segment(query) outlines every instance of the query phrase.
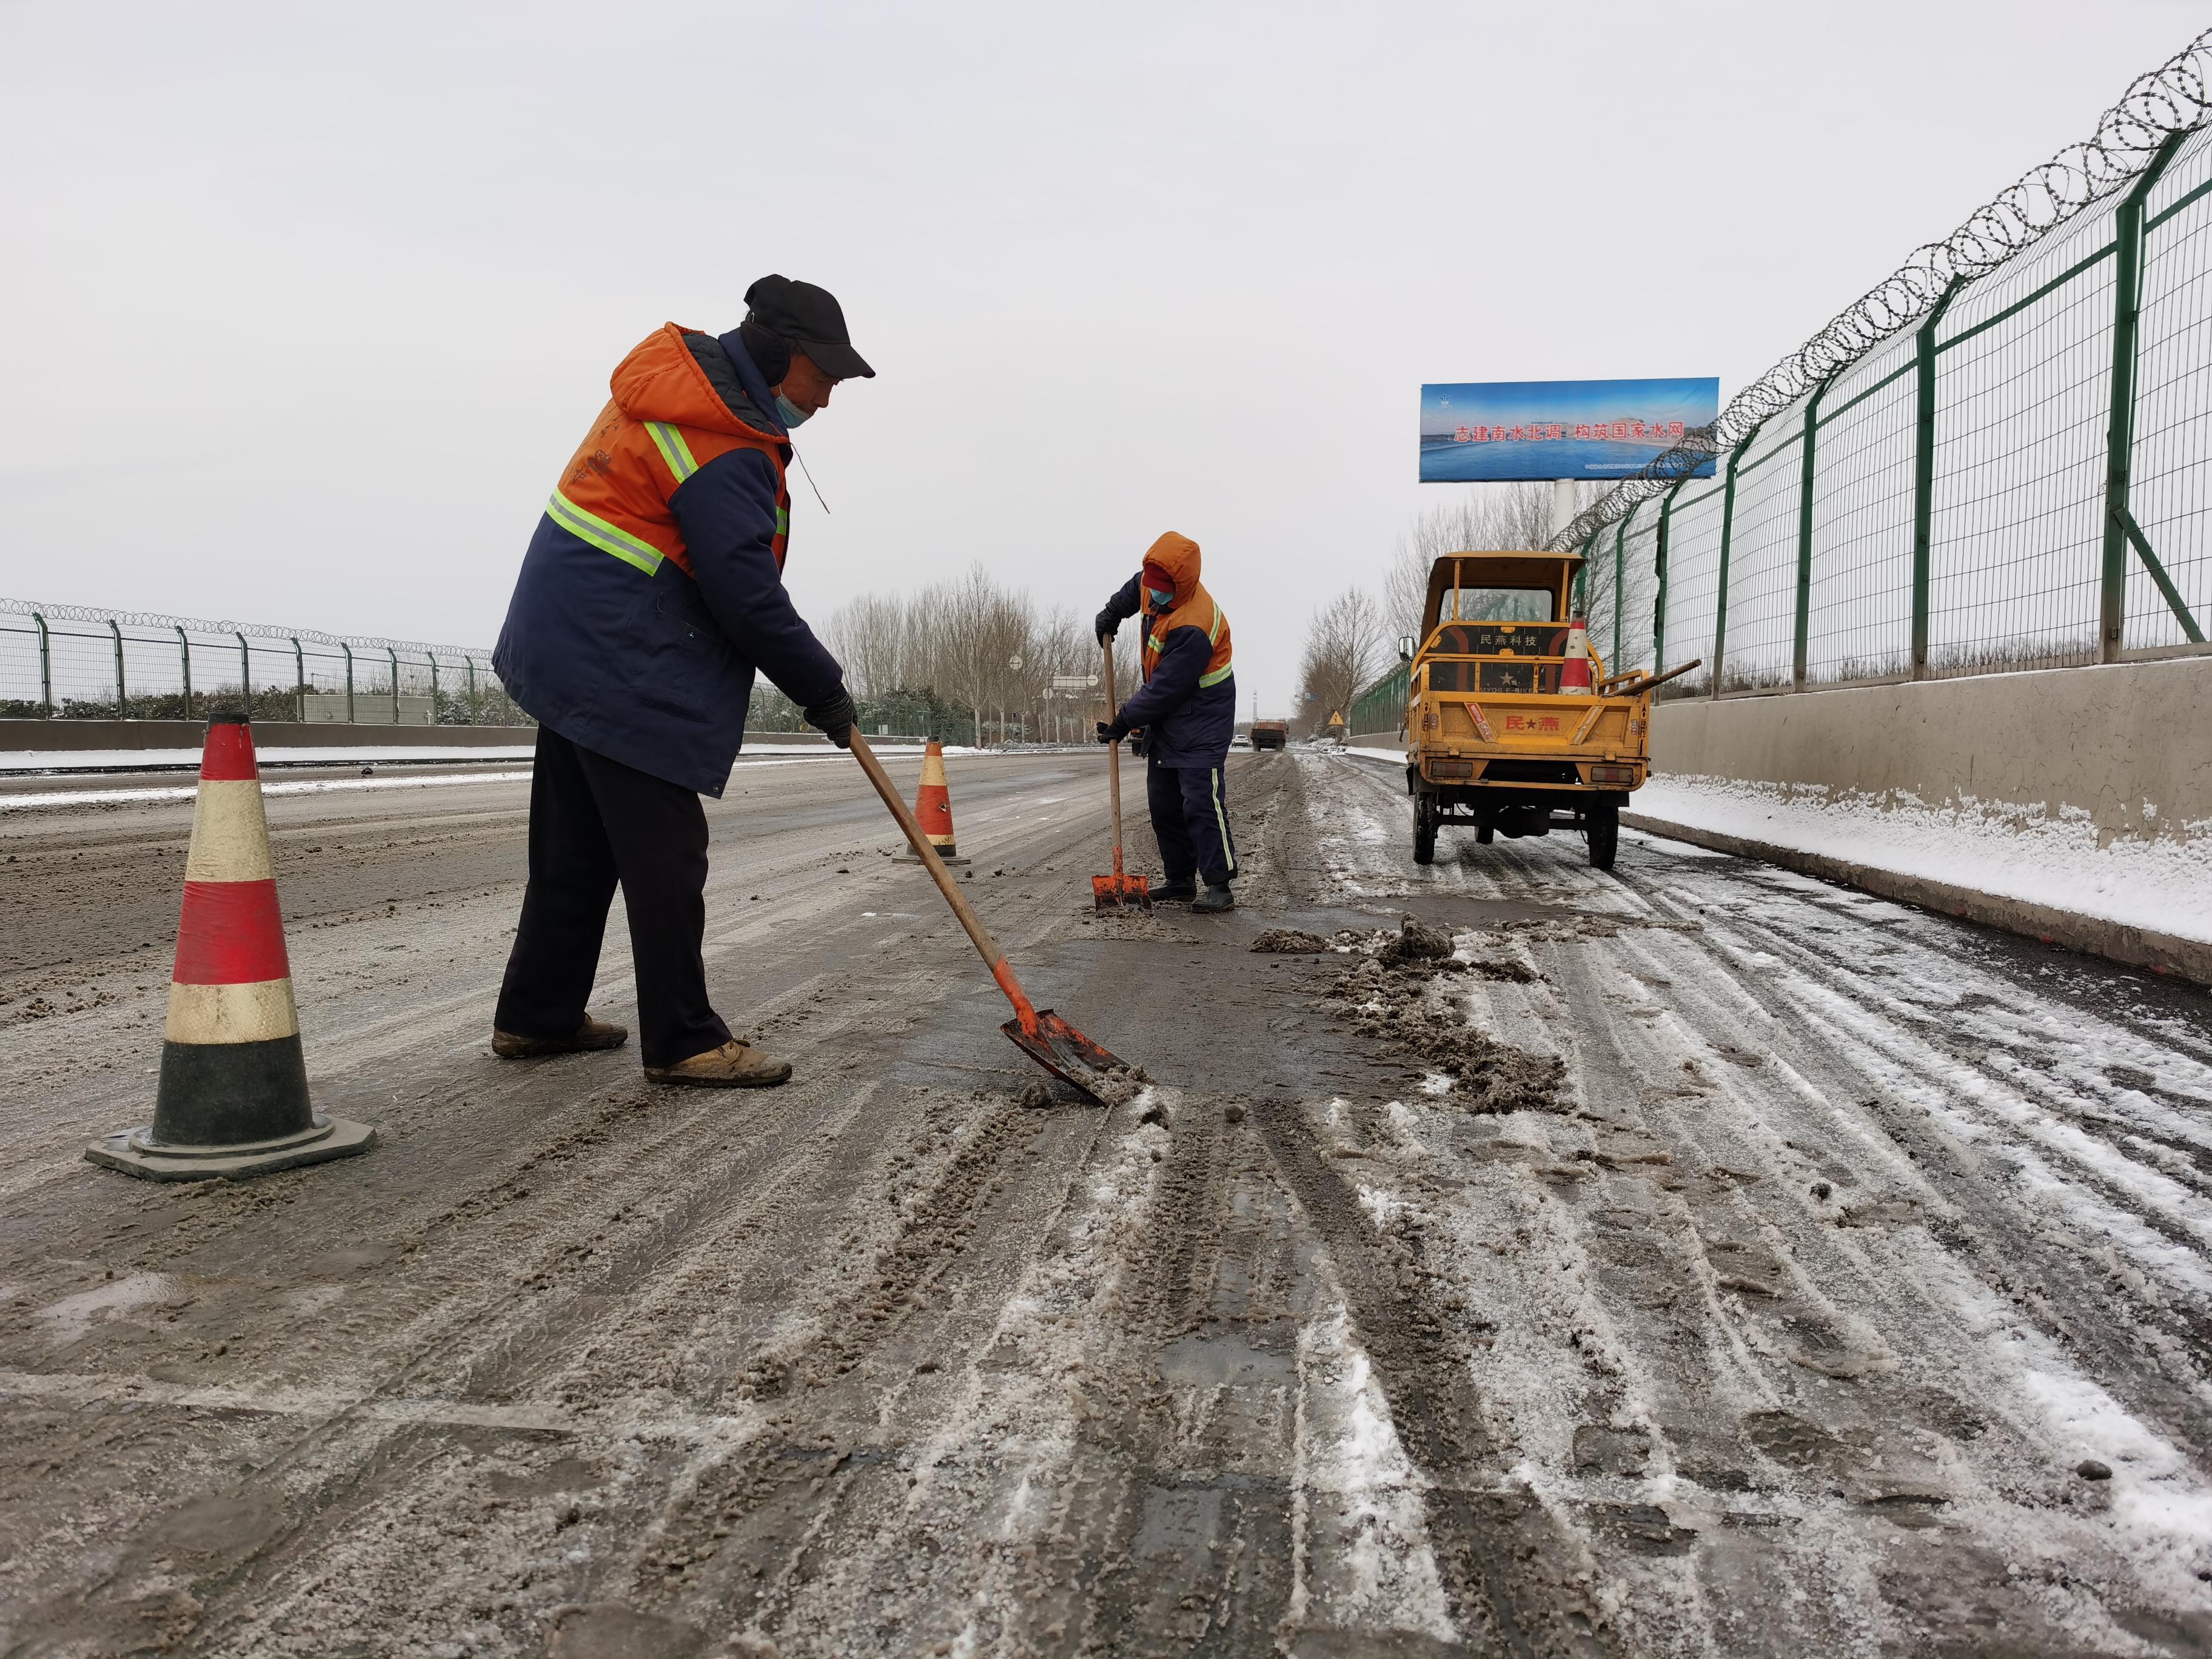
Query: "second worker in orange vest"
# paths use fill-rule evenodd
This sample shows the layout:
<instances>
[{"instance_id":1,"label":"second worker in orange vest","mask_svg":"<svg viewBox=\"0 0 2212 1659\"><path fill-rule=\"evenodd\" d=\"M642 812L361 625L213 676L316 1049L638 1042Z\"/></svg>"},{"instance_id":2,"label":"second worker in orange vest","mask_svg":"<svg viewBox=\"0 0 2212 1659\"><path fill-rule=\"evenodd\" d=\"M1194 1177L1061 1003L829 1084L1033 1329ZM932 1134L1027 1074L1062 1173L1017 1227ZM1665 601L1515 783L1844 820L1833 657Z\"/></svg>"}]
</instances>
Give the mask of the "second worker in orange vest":
<instances>
[{"instance_id":1,"label":"second worker in orange vest","mask_svg":"<svg viewBox=\"0 0 2212 1659\"><path fill-rule=\"evenodd\" d=\"M1165 881L1152 891L1155 898L1193 901L1193 910L1206 913L1232 909L1237 856L1229 822L1224 773L1235 726L1236 698L1229 626L1221 609L1200 583L1199 544L1179 534L1167 532L1146 552L1141 569L1108 601L1095 622L1102 645L1111 640L1121 620L1135 613L1142 616L1141 660L1145 684L1097 732L1103 743L1144 727L1148 800Z\"/></svg>"}]
</instances>

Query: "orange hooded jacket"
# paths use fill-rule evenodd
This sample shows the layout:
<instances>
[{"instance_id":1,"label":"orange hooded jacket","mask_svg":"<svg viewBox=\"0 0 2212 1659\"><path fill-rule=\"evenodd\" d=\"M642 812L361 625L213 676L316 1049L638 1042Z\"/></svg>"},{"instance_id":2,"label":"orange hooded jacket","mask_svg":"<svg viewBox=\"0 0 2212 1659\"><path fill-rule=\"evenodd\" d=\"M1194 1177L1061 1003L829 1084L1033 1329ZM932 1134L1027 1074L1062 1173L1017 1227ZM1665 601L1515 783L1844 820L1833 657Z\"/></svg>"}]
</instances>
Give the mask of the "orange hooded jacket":
<instances>
[{"instance_id":1,"label":"orange hooded jacket","mask_svg":"<svg viewBox=\"0 0 2212 1659\"><path fill-rule=\"evenodd\" d=\"M1225 615L1200 580L1202 559L1198 544L1175 532L1161 535L1146 553L1141 571L1109 601L1107 610L1121 617L1144 611L1141 660L1146 684L1118 712L1128 726L1146 728L1146 756L1170 766L1214 768L1223 764L1234 733L1236 701L1231 631ZM1158 587L1173 593L1167 610L1154 611L1145 590Z\"/></svg>"},{"instance_id":2,"label":"orange hooded jacket","mask_svg":"<svg viewBox=\"0 0 2212 1659\"><path fill-rule=\"evenodd\" d=\"M740 745L757 670L805 708L830 701L842 686L842 671L799 616L781 583L791 516L785 469L791 450L772 395L736 332L716 337L669 324L639 343L612 374L610 400L561 474L530 544L493 662L507 690L526 711L564 738L638 769L707 794L720 794Z\"/></svg>"}]
</instances>

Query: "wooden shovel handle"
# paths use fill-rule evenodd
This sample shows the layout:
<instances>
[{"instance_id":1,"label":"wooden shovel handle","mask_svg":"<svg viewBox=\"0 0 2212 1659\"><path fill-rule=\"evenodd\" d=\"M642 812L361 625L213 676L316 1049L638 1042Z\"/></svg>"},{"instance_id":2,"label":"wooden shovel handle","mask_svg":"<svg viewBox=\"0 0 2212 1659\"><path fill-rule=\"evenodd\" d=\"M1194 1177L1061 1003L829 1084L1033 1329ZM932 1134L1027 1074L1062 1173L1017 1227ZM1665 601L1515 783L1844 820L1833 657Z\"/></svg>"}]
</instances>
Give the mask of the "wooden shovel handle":
<instances>
[{"instance_id":1,"label":"wooden shovel handle","mask_svg":"<svg viewBox=\"0 0 2212 1659\"><path fill-rule=\"evenodd\" d=\"M1109 791L1113 837L1114 876L1118 879L1123 875L1122 819L1119 770L1120 744L1118 740L1108 744L1109 763ZM1109 721L1119 714L1115 680L1114 643L1110 638L1103 643L1103 674Z\"/></svg>"},{"instance_id":2,"label":"wooden shovel handle","mask_svg":"<svg viewBox=\"0 0 2212 1659\"><path fill-rule=\"evenodd\" d=\"M1033 1007L1006 963L1000 950L965 897L856 726L849 735L850 747L874 787L899 824L908 840L1015 1009L1026 1030L1034 1028L1036 1016Z\"/></svg>"}]
</instances>

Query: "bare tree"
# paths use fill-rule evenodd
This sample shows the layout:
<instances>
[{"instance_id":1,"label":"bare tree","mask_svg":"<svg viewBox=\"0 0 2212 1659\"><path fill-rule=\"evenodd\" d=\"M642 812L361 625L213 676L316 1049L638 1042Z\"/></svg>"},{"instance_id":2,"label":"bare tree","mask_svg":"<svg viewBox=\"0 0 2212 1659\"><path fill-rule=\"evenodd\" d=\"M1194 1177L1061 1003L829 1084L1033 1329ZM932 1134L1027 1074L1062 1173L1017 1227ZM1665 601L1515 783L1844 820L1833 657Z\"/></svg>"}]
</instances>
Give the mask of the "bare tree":
<instances>
[{"instance_id":1,"label":"bare tree","mask_svg":"<svg viewBox=\"0 0 2212 1659\"><path fill-rule=\"evenodd\" d=\"M1028 593L1002 586L978 564L952 580L927 586L908 595L870 593L849 600L831 618L825 635L857 696L879 698L909 696L963 708L973 741L1087 734L1093 721L1106 717L1103 687L1054 691L1054 678L1097 675L1102 656L1088 621L1065 608L1041 616ZM1116 678L1123 698L1134 692L1137 675L1135 630L1125 629L1116 641Z\"/></svg>"},{"instance_id":2,"label":"bare tree","mask_svg":"<svg viewBox=\"0 0 2212 1659\"><path fill-rule=\"evenodd\" d=\"M864 593L847 602L830 618L824 642L845 669L847 687L858 697L884 697L911 688L907 670L908 614L906 604L894 596Z\"/></svg>"},{"instance_id":3,"label":"bare tree","mask_svg":"<svg viewBox=\"0 0 2212 1659\"><path fill-rule=\"evenodd\" d=\"M1309 734L1339 713L1347 715L1356 697L1379 672L1388 659L1383 613L1371 596L1359 588L1348 588L1313 614L1301 659L1299 720Z\"/></svg>"}]
</instances>

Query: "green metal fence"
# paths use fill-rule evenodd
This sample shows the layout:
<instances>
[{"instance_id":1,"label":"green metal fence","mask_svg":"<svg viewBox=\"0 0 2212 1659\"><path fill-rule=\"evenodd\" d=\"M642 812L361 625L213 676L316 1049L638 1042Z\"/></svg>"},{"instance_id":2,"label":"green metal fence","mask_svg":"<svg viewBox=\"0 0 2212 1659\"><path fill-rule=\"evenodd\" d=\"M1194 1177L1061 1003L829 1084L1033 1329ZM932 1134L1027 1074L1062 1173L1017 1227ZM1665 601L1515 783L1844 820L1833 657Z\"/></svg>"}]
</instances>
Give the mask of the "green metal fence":
<instances>
[{"instance_id":1,"label":"green metal fence","mask_svg":"<svg viewBox=\"0 0 2212 1659\"><path fill-rule=\"evenodd\" d=\"M381 725L527 725L530 719L506 696L485 651L380 638L0 599L0 718L95 719L206 719L210 713L246 706L258 719Z\"/></svg>"},{"instance_id":2,"label":"green metal fence","mask_svg":"<svg viewBox=\"0 0 2212 1659\"><path fill-rule=\"evenodd\" d=\"M2203 650L2212 592L2212 130L2205 129L2212 33L2138 82L2087 142L2028 175L1945 241L1930 246L1732 402L1717 426L1611 493L1559 540L1618 573L1590 631L1610 668L1705 663L1673 689L1678 695L1720 694L2120 660Z\"/></svg>"},{"instance_id":3,"label":"green metal fence","mask_svg":"<svg viewBox=\"0 0 2212 1659\"><path fill-rule=\"evenodd\" d=\"M1358 696L1347 714L1347 732L1354 735L1401 732L1409 692L1410 665L1402 661Z\"/></svg>"}]
</instances>

